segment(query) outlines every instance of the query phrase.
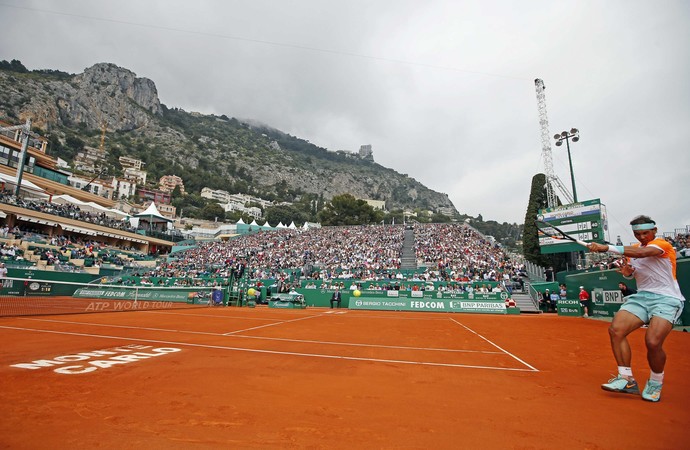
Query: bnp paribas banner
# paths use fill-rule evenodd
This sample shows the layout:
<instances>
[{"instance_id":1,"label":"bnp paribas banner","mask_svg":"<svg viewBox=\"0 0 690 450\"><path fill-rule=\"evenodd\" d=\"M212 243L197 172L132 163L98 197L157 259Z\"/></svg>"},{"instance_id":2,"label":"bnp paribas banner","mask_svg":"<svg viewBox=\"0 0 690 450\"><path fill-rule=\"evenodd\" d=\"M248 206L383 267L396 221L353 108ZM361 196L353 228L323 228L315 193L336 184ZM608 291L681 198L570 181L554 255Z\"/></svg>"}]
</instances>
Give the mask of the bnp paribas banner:
<instances>
[{"instance_id":1,"label":"bnp paribas banner","mask_svg":"<svg viewBox=\"0 0 690 450\"><path fill-rule=\"evenodd\" d=\"M350 298L349 309L385 310L408 311L423 311L473 313L506 314L505 299L498 294L458 294L436 293L432 296L427 293L421 296L405 297L390 296L385 298L363 296Z\"/></svg>"}]
</instances>

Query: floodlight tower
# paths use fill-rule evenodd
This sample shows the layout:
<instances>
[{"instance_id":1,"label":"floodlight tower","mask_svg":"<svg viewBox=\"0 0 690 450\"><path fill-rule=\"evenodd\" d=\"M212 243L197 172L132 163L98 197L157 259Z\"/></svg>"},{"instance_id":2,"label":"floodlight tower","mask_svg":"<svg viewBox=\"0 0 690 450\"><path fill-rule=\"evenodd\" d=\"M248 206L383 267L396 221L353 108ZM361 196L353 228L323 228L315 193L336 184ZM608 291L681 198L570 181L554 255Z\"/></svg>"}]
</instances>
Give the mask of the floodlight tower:
<instances>
[{"instance_id":1,"label":"floodlight tower","mask_svg":"<svg viewBox=\"0 0 690 450\"><path fill-rule=\"evenodd\" d=\"M558 200L554 187L558 187L564 197L570 204L574 201L572 197L558 177L554 174L551 146L551 137L549 131L549 126L546 108L545 91L543 80L539 79L535 79L535 83L541 131L542 153L546 178L547 203L547 207L552 208L558 206Z\"/></svg>"},{"instance_id":2,"label":"floodlight tower","mask_svg":"<svg viewBox=\"0 0 690 450\"><path fill-rule=\"evenodd\" d=\"M29 138L32 134L31 129L31 119L27 118L25 125L20 125L0 128L0 131L10 131L21 130L21 141L22 145L18 160L16 180L15 196L19 197L24 169L26 156L28 151Z\"/></svg>"}]
</instances>

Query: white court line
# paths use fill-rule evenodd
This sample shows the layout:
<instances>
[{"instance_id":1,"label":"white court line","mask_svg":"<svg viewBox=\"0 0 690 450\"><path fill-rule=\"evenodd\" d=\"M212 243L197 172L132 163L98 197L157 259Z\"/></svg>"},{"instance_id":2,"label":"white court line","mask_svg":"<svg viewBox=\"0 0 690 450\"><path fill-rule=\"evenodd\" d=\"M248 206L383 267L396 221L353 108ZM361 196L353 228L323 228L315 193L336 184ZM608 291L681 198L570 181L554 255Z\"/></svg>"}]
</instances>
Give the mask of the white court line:
<instances>
[{"instance_id":1,"label":"white court line","mask_svg":"<svg viewBox=\"0 0 690 450\"><path fill-rule=\"evenodd\" d=\"M231 316L215 314L203 314L181 313L158 311L147 310L145 311L130 311L132 312L148 314L153 314L174 315L179 316L202 317L212 318L229 319L237 319L263 321L278 320L282 320L275 318L264 318L245 316Z\"/></svg>"},{"instance_id":2,"label":"white court line","mask_svg":"<svg viewBox=\"0 0 690 450\"><path fill-rule=\"evenodd\" d=\"M226 333L222 334L225 336L228 336L247 331L269 327L303 320L322 316L320 315L316 316L308 316L290 320L273 323L254 327L244 329Z\"/></svg>"},{"instance_id":3,"label":"white court line","mask_svg":"<svg viewBox=\"0 0 690 450\"><path fill-rule=\"evenodd\" d=\"M160 328L145 327L97 323L48 319L30 318L18 318L23 320L32 321L56 323L72 324L94 326L98 327L132 329L137 330L156 331L176 333L194 334L214 336L224 336L234 338L250 339L271 341L316 344L372 348L427 351L432 351L454 353L505 354L505 352L499 351L436 348L386 345L325 341L310 340L283 338L217 333L186 330L179 330Z\"/></svg>"},{"instance_id":4,"label":"white court line","mask_svg":"<svg viewBox=\"0 0 690 450\"><path fill-rule=\"evenodd\" d=\"M93 326L99 327L131 329L149 331L156 331L176 333L196 334L216 336L220 336L223 334L218 333L195 331L169 329L149 327L145 327L110 324L104 324L89 322L69 321L65 320L45 319L22 317L18 317L17 319L29 321L33 321L55 323L73 324Z\"/></svg>"},{"instance_id":5,"label":"white court line","mask_svg":"<svg viewBox=\"0 0 690 450\"><path fill-rule=\"evenodd\" d=\"M528 367L533 371L539 371L539 370L517 357L511 353L505 350L499 346L483 336L461 323L452 318L450 320L461 326L493 346L497 348L501 351L510 356L522 364Z\"/></svg>"},{"instance_id":6,"label":"white court line","mask_svg":"<svg viewBox=\"0 0 690 450\"><path fill-rule=\"evenodd\" d=\"M446 317L437 317L441 314L429 312L436 317L424 316L422 312L413 312L419 317L405 317L368 314L373 311L365 310L348 310L336 313L339 314L348 314L348 317L355 318L383 318L393 320L440 321L447 321ZM226 316L215 314L197 314L174 312L147 310L140 310L136 311L126 311L147 314L158 314L184 316L213 317L218 318L230 318L254 320L278 320L275 318L260 318L248 316ZM318 311L319 308L310 308L306 310L294 310L297 311L312 312L318 315L331 314L327 307L325 311ZM277 309L276 311L286 312L291 310L283 309ZM363 312L363 314L356 314L359 312Z\"/></svg>"},{"instance_id":7,"label":"white court line","mask_svg":"<svg viewBox=\"0 0 690 450\"><path fill-rule=\"evenodd\" d=\"M332 355L279 351L256 349L250 349L217 345L199 344L185 342L135 338L120 336L105 335L47 330L18 327L4 326L0 326L0 329L6 329L44 333L99 338L152 343L193 347L256 353L307 357L316 358L358 361L377 362L414 365L480 369L510 371L524 372L531 371L523 368L510 368L487 366L441 363L418 361L355 357L350 356Z\"/></svg>"}]
</instances>

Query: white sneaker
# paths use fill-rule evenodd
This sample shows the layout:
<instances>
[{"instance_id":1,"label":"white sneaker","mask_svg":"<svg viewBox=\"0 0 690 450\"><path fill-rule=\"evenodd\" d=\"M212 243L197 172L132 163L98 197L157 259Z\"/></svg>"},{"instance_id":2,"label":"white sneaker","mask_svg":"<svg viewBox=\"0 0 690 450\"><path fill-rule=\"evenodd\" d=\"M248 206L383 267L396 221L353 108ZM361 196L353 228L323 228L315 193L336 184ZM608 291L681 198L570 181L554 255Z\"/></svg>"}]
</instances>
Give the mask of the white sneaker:
<instances>
[{"instance_id":1,"label":"white sneaker","mask_svg":"<svg viewBox=\"0 0 690 450\"><path fill-rule=\"evenodd\" d=\"M581 317L586 318L590 317L587 315L589 314L585 314Z\"/></svg>"}]
</instances>

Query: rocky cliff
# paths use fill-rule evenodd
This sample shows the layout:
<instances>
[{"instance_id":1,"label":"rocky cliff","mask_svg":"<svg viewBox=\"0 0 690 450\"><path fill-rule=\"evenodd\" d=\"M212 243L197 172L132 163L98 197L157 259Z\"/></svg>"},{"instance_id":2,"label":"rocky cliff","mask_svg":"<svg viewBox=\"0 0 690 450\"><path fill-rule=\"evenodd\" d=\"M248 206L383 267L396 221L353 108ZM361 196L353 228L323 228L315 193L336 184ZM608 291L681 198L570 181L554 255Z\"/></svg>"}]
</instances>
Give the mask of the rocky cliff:
<instances>
[{"instance_id":1,"label":"rocky cliff","mask_svg":"<svg viewBox=\"0 0 690 450\"><path fill-rule=\"evenodd\" d=\"M204 185L215 189L236 190L248 189L258 193L302 192L323 195L325 199L344 193L350 193L356 197L385 200L389 208L429 209L437 212L458 213L447 195L430 190L414 179L377 164L329 151L269 127L259 126L220 116L192 114L176 108L168 108L160 103L154 82L113 64L101 63L88 68L82 73L73 75L52 71L36 71L25 73L0 70L0 119L19 124L28 117L42 133L55 137L65 146L76 140L97 147L103 127L107 135L106 151L111 155L111 163L116 166L117 157L125 155L143 159L153 181L166 174L176 174L183 178L188 192L199 191Z\"/></svg>"}]
</instances>

